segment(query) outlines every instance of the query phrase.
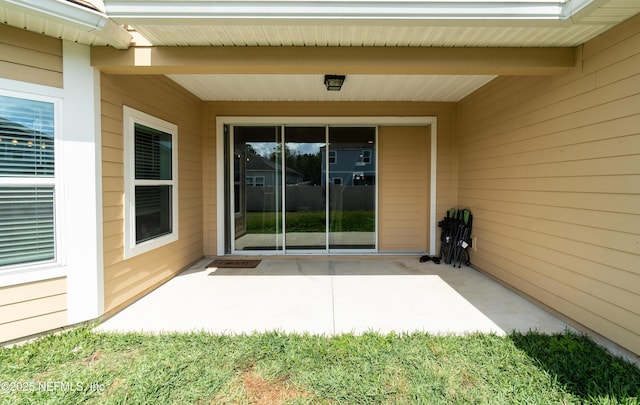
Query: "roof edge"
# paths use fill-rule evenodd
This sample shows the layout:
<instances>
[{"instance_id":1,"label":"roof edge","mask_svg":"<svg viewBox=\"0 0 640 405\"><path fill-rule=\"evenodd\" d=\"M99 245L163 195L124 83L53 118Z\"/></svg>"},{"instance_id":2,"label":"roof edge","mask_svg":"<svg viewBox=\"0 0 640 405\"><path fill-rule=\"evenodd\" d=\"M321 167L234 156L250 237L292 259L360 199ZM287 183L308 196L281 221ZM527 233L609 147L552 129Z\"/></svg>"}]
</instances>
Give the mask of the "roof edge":
<instances>
[{"instance_id":1,"label":"roof edge","mask_svg":"<svg viewBox=\"0 0 640 405\"><path fill-rule=\"evenodd\" d=\"M107 14L86 5L75 2L64 0L0 0L0 7L4 7L8 8L52 22L72 27L84 32L93 33L115 48L120 49L126 49L130 46L131 36L125 29L121 27L109 18Z\"/></svg>"},{"instance_id":2,"label":"roof edge","mask_svg":"<svg viewBox=\"0 0 640 405\"><path fill-rule=\"evenodd\" d=\"M160 22L190 20L200 21L213 19L234 20L242 19L259 20L287 19L292 20L318 19L359 20L457 20L461 19L480 20L524 19L543 20L561 20L566 9L564 0L532 0L524 2L516 1L490 0L481 1L473 0L462 0L448 3L440 1L418 0L400 2L391 0L291 0L287 1L275 0L201 1L166 0L161 2L154 2L151 7L147 1L139 0L110 0L106 6L107 12L112 18L125 20L129 23L136 21L149 21ZM586 3L592 0L578 0Z\"/></svg>"}]
</instances>

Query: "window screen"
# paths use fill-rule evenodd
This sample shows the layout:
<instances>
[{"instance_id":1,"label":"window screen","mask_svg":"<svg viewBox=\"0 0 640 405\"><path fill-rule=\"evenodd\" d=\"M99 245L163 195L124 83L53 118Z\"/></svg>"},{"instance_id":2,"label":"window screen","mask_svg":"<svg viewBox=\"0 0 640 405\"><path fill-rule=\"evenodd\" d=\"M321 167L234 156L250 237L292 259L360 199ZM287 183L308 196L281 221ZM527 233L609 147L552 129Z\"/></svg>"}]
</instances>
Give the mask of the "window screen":
<instances>
[{"instance_id":1,"label":"window screen","mask_svg":"<svg viewBox=\"0 0 640 405\"><path fill-rule=\"evenodd\" d=\"M153 129L140 124L135 124L135 176L136 180L171 180L172 172L172 143L170 134Z\"/></svg>"}]
</instances>

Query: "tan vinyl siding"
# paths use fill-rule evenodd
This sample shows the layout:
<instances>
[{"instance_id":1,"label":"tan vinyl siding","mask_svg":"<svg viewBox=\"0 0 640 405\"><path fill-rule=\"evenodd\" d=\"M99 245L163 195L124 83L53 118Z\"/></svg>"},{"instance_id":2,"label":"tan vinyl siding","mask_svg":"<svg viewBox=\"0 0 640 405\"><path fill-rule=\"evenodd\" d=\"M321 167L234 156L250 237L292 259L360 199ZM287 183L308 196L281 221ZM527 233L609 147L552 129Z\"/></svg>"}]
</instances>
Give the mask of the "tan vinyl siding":
<instances>
[{"instance_id":1,"label":"tan vinyl siding","mask_svg":"<svg viewBox=\"0 0 640 405\"><path fill-rule=\"evenodd\" d=\"M25 337L65 326L67 322L67 315L66 278L59 278L50 280L42 281L7 287L0 288L0 342L4 342Z\"/></svg>"},{"instance_id":2,"label":"tan vinyl siding","mask_svg":"<svg viewBox=\"0 0 640 405\"><path fill-rule=\"evenodd\" d=\"M437 159L436 205L436 217L444 216L445 211L455 205L457 196L457 157L456 144L453 136L455 103L389 102L206 102L203 111L203 126L205 133L203 148L205 152L203 169L204 175L204 191L205 223L203 232L205 255L217 255L216 191L217 181L222 179L221 175L216 173L216 127L215 118L219 116L325 116L374 116L420 117L433 116L437 117L437 140L438 144Z\"/></svg>"},{"instance_id":3,"label":"tan vinyl siding","mask_svg":"<svg viewBox=\"0 0 640 405\"><path fill-rule=\"evenodd\" d=\"M379 157L378 168L379 172L378 211L379 217L378 221L379 251L390 251L421 252L429 250L429 233L430 141L430 127L395 127L381 126L378 133Z\"/></svg>"},{"instance_id":4,"label":"tan vinyl siding","mask_svg":"<svg viewBox=\"0 0 640 405\"><path fill-rule=\"evenodd\" d=\"M102 119L103 199L103 228L105 299L105 311L108 313L121 308L159 285L202 256L202 149L200 101L168 79L158 76L112 76L103 74L101 78ZM123 104L177 125L178 129L179 207L179 241L170 244L127 260L124 259L124 219L123 194L124 190L123 143Z\"/></svg>"},{"instance_id":5,"label":"tan vinyl siding","mask_svg":"<svg viewBox=\"0 0 640 405\"><path fill-rule=\"evenodd\" d=\"M62 88L63 84L62 65L62 40L52 38L0 24L0 77L8 79Z\"/></svg>"},{"instance_id":6,"label":"tan vinyl siding","mask_svg":"<svg viewBox=\"0 0 640 405\"><path fill-rule=\"evenodd\" d=\"M640 186L640 16L637 16L581 47L581 58L575 70L557 77L504 77L496 80L459 103L457 127L460 158L459 204L471 208L474 215L474 233L477 237L476 251L471 255L473 264L585 326L640 355Z\"/></svg>"},{"instance_id":7,"label":"tan vinyl siding","mask_svg":"<svg viewBox=\"0 0 640 405\"><path fill-rule=\"evenodd\" d=\"M0 288L0 343L66 326L67 320L66 278L54 279ZM0 78L62 88L62 41L0 24Z\"/></svg>"}]
</instances>

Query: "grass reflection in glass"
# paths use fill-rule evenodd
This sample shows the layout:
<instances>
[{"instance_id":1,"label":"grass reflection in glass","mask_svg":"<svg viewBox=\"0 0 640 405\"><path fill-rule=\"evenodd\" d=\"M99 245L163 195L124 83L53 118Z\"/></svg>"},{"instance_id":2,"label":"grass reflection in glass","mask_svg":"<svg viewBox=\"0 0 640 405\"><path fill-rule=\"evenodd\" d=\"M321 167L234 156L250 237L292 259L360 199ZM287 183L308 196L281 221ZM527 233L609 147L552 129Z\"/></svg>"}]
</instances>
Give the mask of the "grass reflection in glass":
<instances>
[{"instance_id":1,"label":"grass reflection in glass","mask_svg":"<svg viewBox=\"0 0 640 405\"><path fill-rule=\"evenodd\" d=\"M352 211L342 211L338 212L334 220L330 222L330 232L375 232L375 212L372 210L354 210ZM299 211L297 212L287 212L287 221L286 228L288 233L301 232L325 232L326 215L326 211ZM253 234L275 233L278 228L277 225L282 223L282 214L273 212L248 212L246 215L246 232Z\"/></svg>"}]
</instances>

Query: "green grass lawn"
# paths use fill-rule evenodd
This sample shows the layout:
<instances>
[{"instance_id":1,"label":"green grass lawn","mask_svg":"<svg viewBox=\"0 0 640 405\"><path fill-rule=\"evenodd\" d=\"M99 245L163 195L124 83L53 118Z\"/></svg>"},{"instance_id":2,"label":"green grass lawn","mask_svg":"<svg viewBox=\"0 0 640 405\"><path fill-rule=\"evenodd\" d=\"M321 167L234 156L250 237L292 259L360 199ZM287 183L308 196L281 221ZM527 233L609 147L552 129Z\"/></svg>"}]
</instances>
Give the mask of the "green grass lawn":
<instances>
[{"instance_id":1,"label":"green grass lawn","mask_svg":"<svg viewBox=\"0 0 640 405\"><path fill-rule=\"evenodd\" d=\"M640 370L629 363L610 356L587 338L571 333L548 335L533 333L501 337L493 335L438 336L421 333L383 335L372 333L356 336L348 334L330 337L276 333L231 336L200 333L155 335L93 333L87 328L81 328L56 336L51 335L26 345L0 349L0 402L4 404L233 404L451 404L455 403L494 404L571 404L575 403L640 404Z\"/></svg>"}]
</instances>

